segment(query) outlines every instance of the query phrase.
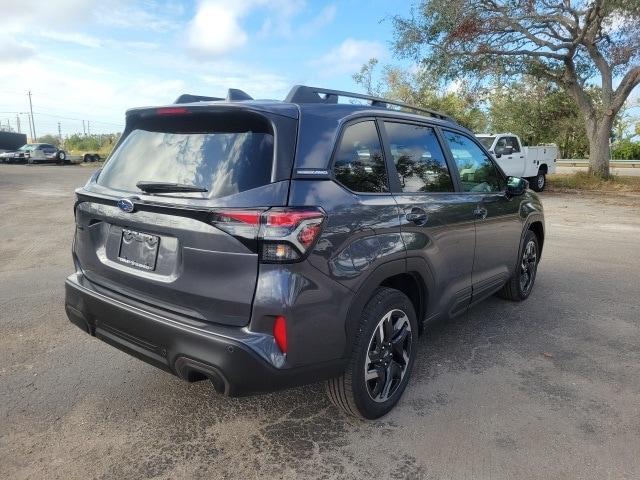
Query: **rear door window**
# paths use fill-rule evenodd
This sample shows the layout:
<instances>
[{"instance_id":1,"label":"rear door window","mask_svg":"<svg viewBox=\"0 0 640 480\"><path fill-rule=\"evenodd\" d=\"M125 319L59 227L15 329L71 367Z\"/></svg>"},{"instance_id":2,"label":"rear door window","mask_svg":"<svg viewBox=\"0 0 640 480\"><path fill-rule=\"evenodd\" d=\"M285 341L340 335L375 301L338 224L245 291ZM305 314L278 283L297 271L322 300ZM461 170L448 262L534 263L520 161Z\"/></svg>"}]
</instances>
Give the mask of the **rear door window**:
<instances>
[{"instance_id":1,"label":"rear door window","mask_svg":"<svg viewBox=\"0 0 640 480\"><path fill-rule=\"evenodd\" d=\"M222 115L190 115L185 117L153 118L138 122L112 155L98 178L97 183L109 188L131 192L141 192L135 185L139 181L185 184L205 188L207 193L194 195L216 198L238 193L265 185L270 183L274 151L274 136L267 122L251 117L244 119L231 118L226 121Z\"/></svg>"},{"instance_id":2,"label":"rear door window","mask_svg":"<svg viewBox=\"0 0 640 480\"><path fill-rule=\"evenodd\" d=\"M336 179L345 186L354 192L373 193L389 192L388 179L381 144L374 120L369 120L349 125L344 130L335 159L333 168Z\"/></svg>"},{"instance_id":3,"label":"rear door window","mask_svg":"<svg viewBox=\"0 0 640 480\"><path fill-rule=\"evenodd\" d=\"M420 192L450 192L454 191L453 183L442 149L432 128L425 126L384 121L384 124L389 144L389 148L394 161L402 191L407 193Z\"/></svg>"}]
</instances>

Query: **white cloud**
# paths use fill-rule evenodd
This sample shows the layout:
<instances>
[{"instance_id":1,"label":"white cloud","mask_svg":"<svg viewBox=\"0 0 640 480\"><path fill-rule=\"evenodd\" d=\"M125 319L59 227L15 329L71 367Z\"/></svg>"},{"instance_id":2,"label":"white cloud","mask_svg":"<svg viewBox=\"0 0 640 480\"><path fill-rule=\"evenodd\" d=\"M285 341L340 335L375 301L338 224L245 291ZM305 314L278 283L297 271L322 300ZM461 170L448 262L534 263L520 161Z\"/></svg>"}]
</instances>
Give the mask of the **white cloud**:
<instances>
[{"instance_id":1,"label":"white cloud","mask_svg":"<svg viewBox=\"0 0 640 480\"><path fill-rule=\"evenodd\" d=\"M220 56L234 49L242 46L247 42L248 36L239 23L240 19L248 12L250 5L247 1L239 0L232 2L221 0L202 0L199 4L196 14L188 27L187 44L194 52L201 55Z\"/></svg>"},{"instance_id":2,"label":"white cloud","mask_svg":"<svg viewBox=\"0 0 640 480\"><path fill-rule=\"evenodd\" d=\"M90 48L97 48L102 46L102 41L98 38L80 33L68 32L60 32L45 30L39 32L40 36L52 40L66 43L70 43Z\"/></svg>"},{"instance_id":3,"label":"white cloud","mask_svg":"<svg viewBox=\"0 0 640 480\"><path fill-rule=\"evenodd\" d=\"M365 63L371 58L384 59L387 55L387 50L382 43L376 41L358 40L351 38L346 38L342 43L319 58L311 61L310 65L317 68L320 75L325 77L346 74L351 74L355 72Z\"/></svg>"},{"instance_id":4,"label":"white cloud","mask_svg":"<svg viewBox=\"0 0 640 480\"><path fill-rule=\"evenodd\" d=\"M101 24L123 29L129 29L144 30L162 33L169 31L175 31L183 27L176 19L180 17L184 12L184 5L179 2L159 2L152 0L147 0L138 5L133 4L126 0L106 0L98 7L96 18Z\"/></svg>"},{"instance_id":5,"label":"white cloud","mask_svg":"<svg viewBox=\"0 0 640 480\"><path fill-rule=\"evenodd\" d=\"M264 18L261 28L257 33L257 37L265 37L272 36L290 38L298 36L310 36L333 21L335 17L337 9L333 4L324 6L313 19L297 27L293 26L295 18L299 16L307 7L307 0L200 0L194 17L189 25L187 35L187 44L190 49L201 56L219 57L245 45L248 41L249 35L242 26L242 21L256 10L263 14Z\"/></svg>"},{"instance_id":6,"label":"white cloud","mask_svg":"<svg viewBox=\"0 0 640 480\"><path fill-rule=\"evenodd\" d=\"M328 25L332 23L335 18L337 11L337 7L332 4L326 6L320 11L316 17L301 28L301 32L307 35L312 34Z\"/></svg>"},{"instance_id":7,"label":"white cloud","mask_svg":"<svg viewBox=\"0 0 640 480\"><path fill-rule=\"evenodd\" d=\"M13 64L20 63L36 55L36 50L32 46L16 42L12 39L8 38L4 39L0 36L0 64L4 63Z\"/></svg>"}]
</instances>

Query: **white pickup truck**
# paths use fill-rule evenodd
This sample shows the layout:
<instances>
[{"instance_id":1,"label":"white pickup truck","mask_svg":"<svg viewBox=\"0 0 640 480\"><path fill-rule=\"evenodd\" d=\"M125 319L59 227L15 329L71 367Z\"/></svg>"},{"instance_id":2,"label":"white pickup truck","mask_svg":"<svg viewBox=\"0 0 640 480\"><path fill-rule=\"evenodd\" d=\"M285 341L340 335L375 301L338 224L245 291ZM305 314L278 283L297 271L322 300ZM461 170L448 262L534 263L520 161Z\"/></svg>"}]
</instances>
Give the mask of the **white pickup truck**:
<instances>
[{"instance_id":1,"label":"white pickup truck","mask_svg":"<svg viewBox=\"0 0 640 480\"><path fill-rule=\"evenodd\" d=\"M517 135L506 133L499 134L477 134L477 138L495 159L505 173L510 176L527 178L533 191L543 191L546 185L546 175L555 172L559 149L555 144L538 146L524 147Z\"/></svg>"}]
</instances>

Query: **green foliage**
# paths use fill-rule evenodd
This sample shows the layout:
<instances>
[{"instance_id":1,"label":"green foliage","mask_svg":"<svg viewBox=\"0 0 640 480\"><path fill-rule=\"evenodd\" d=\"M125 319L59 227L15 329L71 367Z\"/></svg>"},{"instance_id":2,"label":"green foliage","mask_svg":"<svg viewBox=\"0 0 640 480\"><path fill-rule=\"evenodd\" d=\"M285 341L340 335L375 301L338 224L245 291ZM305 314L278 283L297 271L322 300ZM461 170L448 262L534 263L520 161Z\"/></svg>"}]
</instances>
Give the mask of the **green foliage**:
<instances>
[{"instance_id":1,"label":"green foliage","mask_svg":"<svg viewBox=\"0 0 640 480\"><path fill-rule=\"evenodd\" d=\"M42 136L37 139L37 143L44 143L51 144L57 147L61 146L60 145L60 137L48 134Z\"/></svg>"},{"instance_id":2,"label":"green foliage","mask_svg":"<svg viewBox=\"0 0 640 480\"><path fill-rule=\"evenodd\" d=\"M517 134L525 144L530 145L549 143L555 143L559 146L561 158L583 158L589 155L589 147L584 124L581 120L579 109L574 100L561 89L548 82L525 76L522 82L515 82L494 90L489 97L489 114L492 132L509 132Z\"/></svg>"},{"instance_id":3,"label":"green foliage","mask_svg":"<svg viewBox=\"0 0 640 480\"><path fill-rule=\"evenodd\" d=\"M88 135L74 134L65 139L64 146L65 149L71 152L98 152L106 156L112 150L120 135L120 134L113 133L111 134L102 134Z\"/></svg>"},{"instance_id":4,"label":"green foliage","mask_svg":"<svg viewBox=\"0 0 640 480\"><path fill-rule=\"evenodd\" d=\"M614 145L612 149L612 159L636 160L640 160L640 142L634 142L630 140L624 140Z\"/></svg>"},{"instance_id":5,"label":"green foliage","mask_svg":"<svg viewBox=\"0 0 640 480\"><path fill-rule=\"evenodd\" d=\"M352 76L354 81L366 89L367 93L403 102L420 107L436 110L451 116L461 124L472 130L481 131L487 127L487 118L481 107L480 97L473 91L466 89L464 85L457 85L457 89L447 91L443 89L441 84L430 75L422 71L411 72L397 67L384 66L380 75L374 71L378 63L378 59L371 59L367 64L363 65L360 71Z\"/></svg>"}]
</instances>

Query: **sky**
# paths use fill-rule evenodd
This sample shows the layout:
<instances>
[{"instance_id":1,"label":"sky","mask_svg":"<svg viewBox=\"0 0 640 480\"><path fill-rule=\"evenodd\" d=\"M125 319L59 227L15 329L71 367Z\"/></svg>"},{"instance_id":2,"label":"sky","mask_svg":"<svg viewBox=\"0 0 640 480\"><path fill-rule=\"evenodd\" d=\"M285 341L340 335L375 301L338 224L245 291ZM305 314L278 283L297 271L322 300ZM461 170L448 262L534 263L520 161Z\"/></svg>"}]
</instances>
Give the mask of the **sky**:
<instances>
[{"instance_id":1,"label":"sky","mask_svg":"<svg viewBox=\"0 0 640 480\"><path fill-rule=\"evenodd\" d=\"M393 58L391 46L393 31L390 15L409 15L411 0L346 0L331 2L315 0L200 0L183 2L154 0L0 0L0 123L16 128L16 116L20 116L22 133L27 132L28 90L32 93L36 134L57 133L59 121L64 135L83 131L82 119L88 121L91 133L120 132L123 127L125 110L132 107L172 103L182 93L225 96L227 88L240 88L255 98L283 99L293 84L303 84L355 91L362 91L350 78L369 58L376 57L383 63L401 63Z\"/></svg>"}]
</instances>

